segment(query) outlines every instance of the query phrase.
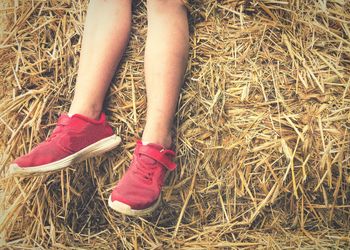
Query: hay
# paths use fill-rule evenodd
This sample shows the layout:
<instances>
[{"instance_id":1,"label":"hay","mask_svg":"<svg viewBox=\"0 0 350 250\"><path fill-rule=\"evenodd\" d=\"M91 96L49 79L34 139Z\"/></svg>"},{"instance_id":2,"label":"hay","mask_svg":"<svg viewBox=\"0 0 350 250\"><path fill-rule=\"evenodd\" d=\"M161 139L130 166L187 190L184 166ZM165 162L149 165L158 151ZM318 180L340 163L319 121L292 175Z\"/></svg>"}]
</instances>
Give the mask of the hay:
<instances>
[{"instance_id":1,"label":"hay","mask_svg":"<svg viewBox=\"0 0 350 250\"><path fill-rule=\"evenodd\" d=\"M145 89L143 79L143 55L146 30L146 9L143 1L135 3L131 41L122 64L116 74L106 100L105 109L116 132L122 136L124 144L112 152L86 161L54 174L34 177L30 179L4 177L9 162L17 156L27 152L49 134L59 113L68 110L74 87L85 13L87 1L35 1L11 1L4 11L13 21L3 36L0 48L1 95L0 114L1 144L1 191L3 195L0 231L3 236L2 246L8 248L108 249L109 248L143 249L270 248L345 248L350 246L350 136L350 77L350 3L346 0L312 1L247 1L215 0L195 1L190 5L191 19L191 53L185 84L181 95L175 124L178 168L168 179L168 184L163 193L163 206L151 217L142 219L119 216L107 207L106 201L111 189L127 168L136 139L141 135L145 119Z\"/></svg>"}]
</instances>

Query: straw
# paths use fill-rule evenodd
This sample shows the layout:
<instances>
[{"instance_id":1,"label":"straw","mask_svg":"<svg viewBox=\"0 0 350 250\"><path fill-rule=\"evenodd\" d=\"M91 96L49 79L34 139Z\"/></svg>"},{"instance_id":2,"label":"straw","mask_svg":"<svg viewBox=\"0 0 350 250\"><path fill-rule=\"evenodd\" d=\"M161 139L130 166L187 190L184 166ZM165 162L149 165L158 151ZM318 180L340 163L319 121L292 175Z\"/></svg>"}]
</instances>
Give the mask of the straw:
<instances>
[{"instance_id":1,"label":"straw","mask_svg":"<svg viewBox=\"0 0 350 250\"><path fill-rule=\"evenodd\" d=\"M104 108L116 133L122 137L123 144L113 151L51 174L37 175L30 178L8 177L6 173L10 162L17 157L26 153L47 137L54 127L59 114L68 110L74 92L87 1L3 1L0 12L0 75L0 147L1 151L0 212L0 243L3 248L74 249L247 249L326 248L345 249L350 247L350 114L350 2L345 0L307 1L294 0L288 1L195 0L187 2L190 14L191 46L189 62L174 124L178 169L168 176L161 206L153 215L143 218L132 218L120 215L108 208L107 199L112 189L128 167L136 140L141 136L145 120L146 103L143 62L147 24L145 1L134 1L132 34L124 59L113 79Z\"/></svg>"}]
</instances>

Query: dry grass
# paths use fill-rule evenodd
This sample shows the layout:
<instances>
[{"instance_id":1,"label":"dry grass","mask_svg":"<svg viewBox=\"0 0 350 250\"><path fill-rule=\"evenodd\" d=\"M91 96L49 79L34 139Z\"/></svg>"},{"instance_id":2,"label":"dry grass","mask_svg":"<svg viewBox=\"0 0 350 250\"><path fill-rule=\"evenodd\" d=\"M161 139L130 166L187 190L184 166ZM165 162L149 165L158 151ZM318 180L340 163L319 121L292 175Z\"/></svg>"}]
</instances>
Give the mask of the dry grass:
<instances>
[{"instance_id":1,"label":"dry grass","mask_svg":"<svg viewBox=\"0 0 350 250\"><path fill-rule=\"evenodd\" d=\"M87 1L34 1L14 1L14 8L7 7L6 12L13 22L2 36L0 74L0 93L1 167L2 176L0 191L4 193L0 228L3 248L14 249L29 247L63 249L99 249L108 248L145 249L270 248L274 249L297 248L309 249L328 248L340 249L350 247L350 111L350 4L348 0L233 1L197 0L190 5L191 21L191 54L185 84L181 95L175 127L179 169L169 176L162 207L151 217L142 219L125 217L116 214L107 207L106 200L112 188L128 166L136 138L141 135L145 117L145 89L143 79L143 56L146 27L146 9L143 1L135 3L132 36L125 58L114 79L107 97L105 109L116 132L123 137L123 145L108 154L88 160L55 174L34 177L30 179L5 177L7 166L15 157L27 152L49 134L59 113L68 110L74 86Z\"/></svg>"}]
</instances>

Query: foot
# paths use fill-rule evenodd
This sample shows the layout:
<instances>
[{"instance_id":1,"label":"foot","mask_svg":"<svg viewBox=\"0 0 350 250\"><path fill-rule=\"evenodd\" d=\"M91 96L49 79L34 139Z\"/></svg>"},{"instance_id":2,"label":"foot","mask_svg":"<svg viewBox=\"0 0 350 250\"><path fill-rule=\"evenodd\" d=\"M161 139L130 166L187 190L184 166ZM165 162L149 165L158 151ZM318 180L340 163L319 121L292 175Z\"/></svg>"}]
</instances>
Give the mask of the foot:
<instances>
[{"instance_id":1,"label":"foot","mask_svg":"<svg viewBox=\"0 0 350 250\"><path fill-rule=\"evenodd\" d=\"M146 215L154 211L158 206L160 202L160 194L164 181L166 170L173 170L176 168L176 164L171 159L176 155L172 150L164 149L161 145L155 144L148 144L144 145L138 140L133 159L127 171L112 192L109 198L109 206L116 211L127 215L136 216L141 216Z\"/></svg>"},{"instance_id":2,"label":"foot","mask_svg":"<svg viewBox=\"0 0 350 250\"><path fill-rule=\"evenodd\" d=\"M59 170L69 166L73 163L78 162L90 157L103 153L112 149L120 143L121 139L113 133L112 129L107 123L105 114L103 112L98 120L91 119L82 115L76 114L71 117L64 114L61 115L58 120L57 125L48 139L38 145L29 153L16 159L10 166L10 173L21 173L19 174L42 172L49 172Z\"/></svg>"}]
</instances>

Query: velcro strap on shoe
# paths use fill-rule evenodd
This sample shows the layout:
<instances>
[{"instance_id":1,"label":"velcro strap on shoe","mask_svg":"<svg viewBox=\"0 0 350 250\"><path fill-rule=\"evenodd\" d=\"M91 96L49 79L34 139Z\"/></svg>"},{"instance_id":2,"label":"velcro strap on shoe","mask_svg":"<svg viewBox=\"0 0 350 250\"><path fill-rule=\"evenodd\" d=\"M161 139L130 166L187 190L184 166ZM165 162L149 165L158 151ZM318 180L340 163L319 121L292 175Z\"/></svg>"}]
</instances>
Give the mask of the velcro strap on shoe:
<instances>
[{"instance_id":1,"label":"velcro strap on shoe","mask_svg":"<svg viewBox=\"0 0 350 250\"><path fill-rule=\"evenodd\" d=\"M140 147L137 153L145 155L155 160L160 163L169 170L171 171L175 169L176 168L176 164L170 160L170 157L175 155L175 154L172 150L168 150L164 149L160 151L154 148L150 147ZM168 155L170 154L171 156Z\"/></svg>"}]
</instances>

